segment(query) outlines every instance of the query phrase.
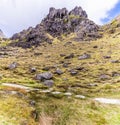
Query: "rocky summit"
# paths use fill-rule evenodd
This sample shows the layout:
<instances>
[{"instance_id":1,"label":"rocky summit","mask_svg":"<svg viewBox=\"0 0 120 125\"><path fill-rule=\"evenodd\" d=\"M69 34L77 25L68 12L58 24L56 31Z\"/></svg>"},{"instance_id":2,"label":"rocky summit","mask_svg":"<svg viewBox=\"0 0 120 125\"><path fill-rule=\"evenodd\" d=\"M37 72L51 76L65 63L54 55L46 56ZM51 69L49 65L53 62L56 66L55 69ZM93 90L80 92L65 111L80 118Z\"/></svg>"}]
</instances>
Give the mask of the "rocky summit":
<instances>
[{"instance_id":1,"label":"rocky summit","mask_svg":"<svg viewBox=\"0 0 120 125\"><path fill-rule=\"evenodd\" d=\"M34 28L31 27L26 30L24 30L19 33L13 35L11 39L15 41L9 45L16 46L25 48L29 48L32 46L37 46L44 42L50 43L51 44L52 42L52 37L61 37L59 36L63 35L67 35L71 33L74 33L75 35L75 39L78 41L87 41L99 38L101 36L99 33L99 31L100 27L93 22L94 21L89 20L87 15L85 11L80 7L75 7L73 10L69 11L65 8L60 9L56 9L52 7L52 8L49 9L49 12L47 16L42 20L40 24L39 24ZM49 36L53 36L51 37ZM16 42L17 41L19 42Z\"/></svg>"}]
</instances>

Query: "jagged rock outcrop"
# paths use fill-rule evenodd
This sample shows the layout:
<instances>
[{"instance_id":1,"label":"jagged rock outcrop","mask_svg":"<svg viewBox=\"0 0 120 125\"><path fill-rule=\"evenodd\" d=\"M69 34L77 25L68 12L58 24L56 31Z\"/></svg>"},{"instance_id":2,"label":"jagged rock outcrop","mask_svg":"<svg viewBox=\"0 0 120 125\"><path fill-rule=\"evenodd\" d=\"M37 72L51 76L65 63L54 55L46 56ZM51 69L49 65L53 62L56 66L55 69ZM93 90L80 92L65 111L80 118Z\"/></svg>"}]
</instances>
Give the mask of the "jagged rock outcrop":
<instances>
[{"instance_id":1,"label":"jagged rock outcrop","mask_svg":"<svg viewBox=\"0 0 120 125\"><path fill-rule=\"evenodd\" d=\"M46 42L51 43L52 40L49 38L47 34L49 34L54 37L57 37L63 34L65 34L76 33L77 35L76 39L81 40L90 40L95 39L100 37L99 32L98 34L99 28L99 26L94 23L95 22L89 20L87 15L85 11L80 7L76 7L72 10L70 12L65 8L60 9L56 9L52 7L51 9L50 7L49 14L40 22L42 23L38 24L35 28L30 27L30 28L14 35L13 36L11 39L13 40L17 40L19 42L15 42L10 45L17 46L19 46L25 48L27 48L33 46L37 46L46 41Z\"/></svg>"},{"instance_id":2,"label":"jagged rock outcrop","mask_svg":"<svg viewBox=\"0 0 120 125\"><path fill-rule=\"evenodd\" d=\"M6 38L6 37L0 28L0 38Z\"/></svg>"}]
</instances>

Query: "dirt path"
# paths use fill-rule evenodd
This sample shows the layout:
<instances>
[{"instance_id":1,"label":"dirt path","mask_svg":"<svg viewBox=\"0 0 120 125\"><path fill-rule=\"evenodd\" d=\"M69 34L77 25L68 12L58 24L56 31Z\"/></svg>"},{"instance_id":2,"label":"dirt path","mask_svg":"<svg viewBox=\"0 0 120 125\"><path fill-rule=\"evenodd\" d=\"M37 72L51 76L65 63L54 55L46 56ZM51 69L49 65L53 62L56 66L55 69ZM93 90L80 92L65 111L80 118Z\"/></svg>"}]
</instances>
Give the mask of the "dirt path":
<instances>
[{"instance_id":1,"label":"dirt path","mask_svg":"<svg viewBox=\"0 0 120 125\"><path fill-rule=\"evenodd\" d=\"M0 85L5 86L12 87L26 90L27 91L38 90L42 93L50 93L54 95L57 95L62 94L66 96L73 96L74 98L78 98L85 99L86 97L82 95L73 95L72 93L68 92L64 93L56 91L53 92L52 89L42 90L41 90L34 88L29 87L22 85L15 84L9 83L3 83ZM101 103L108 104L120 105L120 99L116 99L112 98L113 99L105 98L94 98L93 100Z\"/></svg>"},{"instance_id":2,"label":"dirt path","mask_svg":"<svg viewBox=\"0 0 120 125\"><path fill-rule=\"evenodd\" d=\"M95 98L94 100L99 102L102 103L107 104L111 104L120 105L120 99L115 99L111 98L113 99L103 98Z\"/></svg>"}]
</instances>

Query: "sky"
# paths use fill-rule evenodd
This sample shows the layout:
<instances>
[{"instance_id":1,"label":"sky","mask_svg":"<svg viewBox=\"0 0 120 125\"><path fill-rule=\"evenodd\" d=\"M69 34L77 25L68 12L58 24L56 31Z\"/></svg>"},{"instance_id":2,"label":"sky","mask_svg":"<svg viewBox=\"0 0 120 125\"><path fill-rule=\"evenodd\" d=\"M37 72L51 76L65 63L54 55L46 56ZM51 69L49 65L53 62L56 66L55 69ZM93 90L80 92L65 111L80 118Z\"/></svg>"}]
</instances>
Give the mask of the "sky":
<instances>
[{"instance_id":1,"label":"sky","mask_svg":"<svg viewBox=\"0 0 120 125\"><path fill-rule=\"evenodd\" d=\"M108 22L115 17L120 14L120 0L0 0L0 28L4 33L7 37L10 37L15 33L22 31L23 29L27 29L28 27L33 26L33 27L40 23L43 18L48 14L49 10L50 7L61 8L65 7L69 10L73 9L76 6L80 6L87 12L89 19L93 20L96 23L100 25L104 24Z\"/></svg>"}]
</instances>

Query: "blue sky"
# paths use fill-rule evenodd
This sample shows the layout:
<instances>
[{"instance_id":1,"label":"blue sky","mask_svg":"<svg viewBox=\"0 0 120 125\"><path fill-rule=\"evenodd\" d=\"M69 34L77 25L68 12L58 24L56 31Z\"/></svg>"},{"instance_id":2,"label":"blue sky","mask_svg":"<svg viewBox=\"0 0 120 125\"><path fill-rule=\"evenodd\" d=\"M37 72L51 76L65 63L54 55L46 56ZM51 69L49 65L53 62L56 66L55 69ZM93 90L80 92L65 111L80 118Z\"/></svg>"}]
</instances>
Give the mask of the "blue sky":
<instances>
[{"instance_id":1,"label":"blue sky","mask_svg":"<svg viewBox=\"0 0 120 125\"><path fill-rule=\"evenodd\" d=\"M120 0L115 6L114 8L109 11L108 12L108 16L100 21L104 22L102 23L104 24L108 22L119 15L120 15Z\"/></svg>"},{"instance_id":2,"label":"blue sky","mask_svg":"<svg viewBox=\"0 0 120 125\"><path fill-rule=\"evenodd\" d=\"M90 19L94 21L95 23L99 24L103 24L109 21L119 14L120 14L120 0L98 0L100 1L94 0L0 0L0 10L1 8L0 15L0 29L2 29L5 34L9 37L13 35L15 33L19 32L24 29L28 28L30 26L34 26L38 24L47 14L49 10L50 7L61 8L65 7L69 10L73 9L76 6L81 6L87 13Z\"/></svg>"}]
</instances>

